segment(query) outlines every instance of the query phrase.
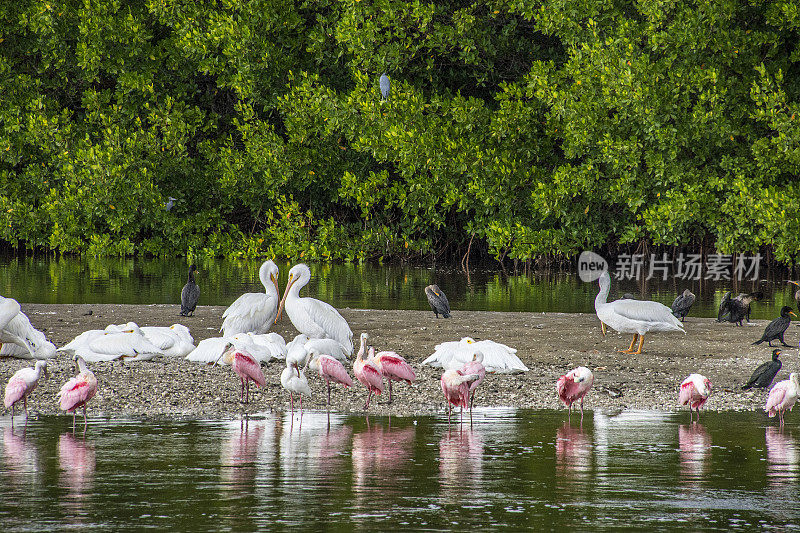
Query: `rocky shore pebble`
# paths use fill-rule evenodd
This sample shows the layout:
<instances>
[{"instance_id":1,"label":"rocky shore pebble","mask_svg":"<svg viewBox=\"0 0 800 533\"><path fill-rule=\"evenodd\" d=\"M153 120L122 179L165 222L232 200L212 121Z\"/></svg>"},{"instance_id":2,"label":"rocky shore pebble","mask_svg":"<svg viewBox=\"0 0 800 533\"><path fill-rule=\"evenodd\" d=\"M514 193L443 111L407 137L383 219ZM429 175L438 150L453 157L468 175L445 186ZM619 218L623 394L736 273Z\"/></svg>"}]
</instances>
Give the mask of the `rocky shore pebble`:
<instances>
[{"instance_id":1,"label":"rocky shore pebble","mask_svg":"<svg viewBox=\"0 0 800 533\"><path fill-rule=\"evenodd\" d=\"M440 370L418 365L438 343L467 337L490 339L512 346L531 371L519 375L488 375L476 397L476 406L562 409L555 393L556 378L578 365L588 366L595 374L594 388L586 398L585 408L615 411L626 409L677 410L677 393L680 382L693 371L708 376L714 385L706 410L755 410L763 408L767 390L741 391L741 386L760 363L770 358L772 347L751 345L762 333L767 321L761 320L744 327L717 323L712 319L688 317L685 324L686 333L648 334L643 355L620 354L630 344L630 336L611 333L603 338L595 314L531 313L455 311L450 319L435 319L432 313L424 311L342 309L356 340L362 331L367 331L376 350L393 350L404 356L418 372L415 385L395 384L393 405L381 396L368 407L371 414L414 415L441 412L446 408L439 384ZM150 362L90 364L99 381L98 394L89 404L90 416L108 416L214 418L289 408L288 396L279 383L283 362L274 360L263 368L268 383L264 389L252 389L249 405L239 403L239 381L229 367L215 367L174 359L158 358ZM101 329L111 323L137 322L141 326L166 326L179 322L189 327L196 343L218 334L224 307L198 307L195 317L178 317L179 306L91 304L62 305L22 304L32 323L59 347L87 329ZM56 394L62 384L75 373L73 361L62 355L48 363L50 380L42 380L29 399L31 414L58 414ZM332 409L343 413L362 412L367 392L357 381L353 390L336 386L332 391ZM791 326L785 338L793 347L783 349L783 368L774 381L788 378L789 372L798 370L798 329ZM313 397L303 401L304 408L325 409L325 384L309 371ZM33 363L16 359L1 359L0 383L3 387L15 370ZM286 317L272 329L290 341L297 333Z\"/></svg>"}]
</instances>

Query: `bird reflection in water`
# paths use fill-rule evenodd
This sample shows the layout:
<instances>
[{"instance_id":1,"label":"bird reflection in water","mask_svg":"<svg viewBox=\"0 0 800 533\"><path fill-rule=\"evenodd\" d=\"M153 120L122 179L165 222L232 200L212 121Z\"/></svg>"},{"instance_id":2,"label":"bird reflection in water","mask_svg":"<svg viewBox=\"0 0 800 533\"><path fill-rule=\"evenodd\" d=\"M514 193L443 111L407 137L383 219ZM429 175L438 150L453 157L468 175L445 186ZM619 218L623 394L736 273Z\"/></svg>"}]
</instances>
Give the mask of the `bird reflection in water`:
<instances>
[{"instance_id":1,"label":"bird reflection in water","mask_svg":"<svg viewBox=\"0 0 800 533\"><path fill-rule=\"evenodd\" d=\"M248 487L253 488L256 475L260 447L268 422L274 427L274 421L251 420L245 415L240 421L236 422L234 427L231 427L228 438L222 443L220 476L222 483L222 487L238 494Z\"/></svg>"},{"instance_id":2,"label":"bird reflection in water","mask_svg":"<svg viewBox=\"0 0 800 533\"><path fill-rule=\"evenodd\" d=\"M477 490L482 485L483 471L484 439L479 433L471 429L461 430L448 428L439 443L439 468L442 500L450 501L455 497L467 495L473 490Z\"/></svg>"},{"instance_id":3,"label":"bird reflection in water","mask_svg":"<svg viewBox=\"0 0 800 533\"><path fill-rule=\"evenodd\" d=\"M774 426L767 426L766 433L767 478L772 485L794 484L798 477L798 450L796 441L786 429Z\"/></svg>"},{"instance_id":4,"label":"bird reflection in water","mask_svg":"<svg viewBox=\"0 0 800 533\"><path fill-rule=\"evenodd\" d=\"M581 425L573 426L567 421L557 429L556 442L556 473L559 484L564 483L569 484L573 482L584 482L588 480L591 474L593 459L593 445L592 440Z\"/></svg>"},{"instance_id":5,"label":"bird reflection in water","mask_svg":"<svg viewBox=\"0 0 800 533\"><path fill-rule=\"evenodd\" d=\"M32 442L26 439L24 430L15 433L13 427L9 426L4 428L3 441L3 453L5 465L5 473L7 474L9 482L14 485L24 486L33 483L37 474L40 470L38 450Z\"/></svg>"},{"instance_id":6,"label":"bird reflection in water","mask_svg":"<svg viewBox=\"0 0 800 533\"><path fill-rule=\"evenodd\" d=\"M681 480L688 486L700 485L708 475L711 446L711 436L702 424L696 422L690 425L680 425L678 429L680 466Z\"/></svg>"},{"instance_id":7,"label":"bird reflection in water","mask_svg":"<svg viewBox=\"0 0 800 533\"><path fill-rule=\"evenodd\" d=\"M376 494L399 494L408 489L401 482L403 473L412 469L413 444L416 430L414 425L401 428L394 428L373 424L353 436L352 456L354 483L354 489L361 503L369 500L367 492L374 489Z\"/></svg>"},{"instance_id":8,"label":"bird reflection in water","mask_svg":"<svg viewBox=\"0 0 800 533\"><path fill-rule=\"evenodd\" d=\"M68 497L63 499L63 504L76 516L84 515L84 505L88 497L93 485L96 462L94 446L83 439L75 436L71 433L65 433L60 436L58 444L58 455L61 472L60 479L60 485L68 489Z\"/></svg>"}]
</instances>

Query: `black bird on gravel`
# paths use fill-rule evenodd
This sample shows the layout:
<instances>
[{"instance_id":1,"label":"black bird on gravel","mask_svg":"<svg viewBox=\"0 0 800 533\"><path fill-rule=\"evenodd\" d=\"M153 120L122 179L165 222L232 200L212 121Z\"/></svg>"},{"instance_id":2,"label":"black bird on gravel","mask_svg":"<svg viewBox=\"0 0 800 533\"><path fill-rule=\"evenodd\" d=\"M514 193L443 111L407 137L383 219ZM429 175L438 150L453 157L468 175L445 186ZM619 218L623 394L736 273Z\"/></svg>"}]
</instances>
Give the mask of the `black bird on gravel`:
<instances>
[{"instance_id":1,"label":"black bird on gravel","mask_svg":"<svg viewBox=\"0 0 800 533\"><path fill-rule=\"evenodd\" d=\"M760 300L764 296L760 291L747 294L740 294L735 298L731 298L731 292L727 292L720 304L717 321L719 322L726 321L742 326L742 320L749 320L751 309L751 302Z\"/></svg>"},{"instance_id":2,"label":"black bird on gravel","mask_svg":"<svg viewBox=\"0 0 800 533\"><path fill-rule=\"evenodd\" d=\"M761 339L752 344L757 345L765 341L771 346L771 342L774 340L780 340L783 346L790 346L784 342L784 333L789 326L791 319L789 315L797 316L788 305L782 307L780 317L774 320L768 324Z\"/></svg>"},{"instance_id":3,"label":"black bird on gravel","mask_svg":"<svg viewBox=\"0 0 800 533\"><path fill-rule=\"evenodd\" d=\"M436 284L433 284L426 287L425 290L426 295L431 308L435 314L436 318L438 318L440 313L445 318L450 318L450 307L449 302L446 296Z\"/></svg>"},{"instance_id":4,"label":"black bird on gravel","mask_svg":"<svg viewBox=\"0 0 800 533\"><path fill-rule=\"evenodd\" d=\"M772 360L762 364L755 370L747 383L742 388L744 391L754 387L757 388L764 388L769 387L782 366L782 362L778 359L781 353L781 349L774 349L772 356Z\"/></svg>"},{"instance_id":5,"label":"black bird on gravel","mask_svg":"<svg viewBox=\"0 0 800 533\"><path fill-rule=\"evenodd\" d=\"M675 317L680 319L683 322L685 318L697 298L689 289L685 289L682 294L677 297L673 302L671 307L672 313Z\"/></svg>"},{"instance_id":6,"label":"black bird on gravel","mask_svg":"<svg viewBox=\"0 0 800 533\"><path fill-rule=\"evenodd\" d=\"M191 265L188 274L188 280L181 292L181 309L180 316L192 316L196 308L199 298L200 291L198 286L195 281L194 273L197 269L195 265Z\"/></svg>"}]
</instances>

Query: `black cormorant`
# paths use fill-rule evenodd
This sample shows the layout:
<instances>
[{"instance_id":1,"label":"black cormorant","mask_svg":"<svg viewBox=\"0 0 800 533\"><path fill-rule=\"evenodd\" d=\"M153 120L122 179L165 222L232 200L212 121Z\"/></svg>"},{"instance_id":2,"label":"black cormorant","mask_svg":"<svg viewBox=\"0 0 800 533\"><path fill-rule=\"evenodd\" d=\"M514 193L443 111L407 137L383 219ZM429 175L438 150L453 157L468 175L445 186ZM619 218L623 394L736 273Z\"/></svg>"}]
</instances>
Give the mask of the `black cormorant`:
<instances>
[{"instance_id":1,"label":"black cormorant","mask_svg":"<svg viewBox=\"0 0 800 533\"><path fill-rule=\"evenodd\" d=\"M191 265L188 274L188 280L181 292L181 309L180 316L192 316L196 308L200 293L199 288L195 281L194 273L197 269L195 265Z\"/></svg>"},{"instance_id":2,"label":"black cormorant","mask_svg":"<svg viewBox=\"0 0 800 533\"><path fill-rule=\"evenodd\" d=\"M436 284L426 286L425 292L430 305L436 317L436 319L440 313L445 318L450 318L450 306L447 297Z\"/></svg>"},{"instance_id":3,"label":"black cormorant","mask_svg":"<svg viewBox=\"0 0 800 533\"><path fill-rule=\"evenodd\" d=\"M743 390L747 390L753 387L758 388L764 388L769 387L775 377L782 366L782 362L778 359L781 353L781 349L774 349L772 356L772 360L762 364L755 370L747 383L742 388Z\"/></svg>"},{"instance_id":4,"label":"black cormorant","mask_svg":"<svg viewBox=\"0 0 800 533\"><path fill-rule=\"evenodd\" d=\"M689 289L685 289L682 294L677 297L673 302L671 308L673 315L678 318L683 322L685 318L696 299L696 297Z\"/></svg>"},{"instance_id":5,"label":"black cormorant","mask_svg":"<svg viewBox=\"0 0 800 533\"><path fill-rule=\"evenodd\" d=\"M752 344L756 345L766 341L771 345L772 340L780 340L783 346L790 346L784 342L784 333L789 326L791 320L789 315L797 316L788 305L782 307L780 317L774 320L768 324L761 339Z\"/></svg>"}]
</instances>

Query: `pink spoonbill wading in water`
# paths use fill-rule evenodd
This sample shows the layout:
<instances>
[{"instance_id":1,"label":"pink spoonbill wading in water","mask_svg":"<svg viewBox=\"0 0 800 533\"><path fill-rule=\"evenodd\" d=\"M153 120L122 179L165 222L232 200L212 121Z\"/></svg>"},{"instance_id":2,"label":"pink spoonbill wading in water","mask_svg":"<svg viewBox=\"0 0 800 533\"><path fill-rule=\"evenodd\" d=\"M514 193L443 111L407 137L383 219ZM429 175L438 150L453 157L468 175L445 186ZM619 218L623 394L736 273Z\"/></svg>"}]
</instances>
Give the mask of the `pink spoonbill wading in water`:
<instances>
[{"instance_id":1,"label":"pink spoonbill wading in water","mask_svg":"<svg viewBox=\"0 0 800 533\"><path fill-rule=\"evenodd\" d=\"M235 373L239 376L241 384L240 400L244 403L249 403L249 384L251 381L255 383L257 387L263 387L267 384L264 375L258 362L250 353L242 349L236 349L233 344L229 343L220 357L226 364L230 365Z\"/></svg>"},{"instance_id":2,"label":"pink spoonbill wading in water","mask_svg":"<svg viewBox=\"0 0 800 533\"><path fill-rule=\"evenodd\" d=\"M368 389L368 397L364 406L364 410L368 409L372 394L381 394L383 390L383 375L380 369L375 362L370 359L364 359L366 349L367 333L362 333L360 337L360 348L354 361L353 366L354 374L359 382L360 382Z\"/></svg>"},{"instance_id":3,"label":"pink spoonbill wading in water","mask_svg":"<svg viewBox=\"0 0 800 533\"><path fill-rule=\"evenodd\" d=\"M769 417L773 417L777 414L779 418L779 427L784 425L784 412L792 409L800 394L800 383L797 373L791 373L788 380L783 380L775 384L770 391L764 408Z\"/></svg>"},{"instance_id":4,"label":"pink spoonbill wading in water","mask_svg":"<svg viewBox=\"0 0 800 533\"><path fill-rule=\"evenodd\" d=\"M679 400L679 404L684 406L688 405L690 409L690 423L692 420L692 409L697 410L697 420L699 423L699 411L711 394L712 384L710 380L701 374L693 373L686 378L680 385Z\"/></svg>"},{"instance_id":5,"label":"pink spoonbill wading in water","mask_svg":"<svg viewBox=\"0 0 800 533\"><path fill-rule=\"evenodd\" d=\"M342 363L332 356L323 354L317 354L312 350L309 354L310 359L309 366L313 371L317 371L322 379L326 382L327 390L327 397L326 406L330 408L330 394L331 382L335 383L339 383L347 387L353 387L353 382Z\"/></svg>"},{"instance_id":6,"label":"pink spoonbill wading in water","mask_svg":"<svg viewBox=\"0 0 800 533\"><path fill-rule=\"evenodd\" d=\"M591 371L585 367L581 366L572 370L558 379L556 386L556 390L559 398L569 410L568 415L568 419L571 415L571 406L575 401L580 401L581 413L581 420L583 420L583 399L592 387L594 377Z\"/></svg>"},{"instance_id":7,"label":"pink spoonbill wading in water","mask_svg":"<svg viewBox=\"0 0 800 533\"><path fill-rule=\"evenodd\" d=\"M61 409L67 412L73 412L73 434L75 431L75 415L78 408L82 407L84 416L84 433L86 430L87 423L86 408L86 404L90 399L94 397L97 391L97 380L93 373L89 370L87 364L81 357L76 355L74 358L78 366L79 373L64 384L58 394Z\"/></svg>"},{"instance_id":8,"label":"pink spoonbill wading in water","mask_svg":"<svg viewBox=\"0 0 800 533\"><path fill-rule=\"evenodd\" d=\"M12 407L12 428L14 417L14 406L21 400L23 401L25 414L27 423L28 412L27 405L27 397L36 387L41 376L48 377L46 361L41 360L36 362L35 367L26 367L19 370L11 377L6 385L5 390L4 404L6 408Z\"/></svg>"},{"instance_id":9,"label":"pink spoonbill wading in water","mask_svg":"<svg viewBox=\"0 0 800 533\"><path fill-rule=\"evenodd\" d=\"M382 374L388 381L389 391L388 404L392 404L392 381L406 381L410 386L417 377L412 368L402 356L392 351L382 351L375 354L373 346L369 348L369 359L375 363Z\"/></svg>"}]
</instances>

